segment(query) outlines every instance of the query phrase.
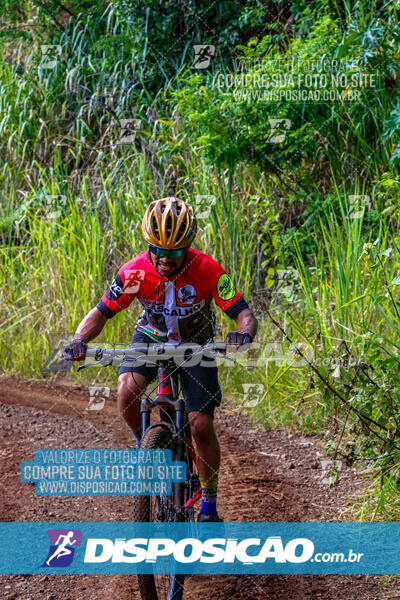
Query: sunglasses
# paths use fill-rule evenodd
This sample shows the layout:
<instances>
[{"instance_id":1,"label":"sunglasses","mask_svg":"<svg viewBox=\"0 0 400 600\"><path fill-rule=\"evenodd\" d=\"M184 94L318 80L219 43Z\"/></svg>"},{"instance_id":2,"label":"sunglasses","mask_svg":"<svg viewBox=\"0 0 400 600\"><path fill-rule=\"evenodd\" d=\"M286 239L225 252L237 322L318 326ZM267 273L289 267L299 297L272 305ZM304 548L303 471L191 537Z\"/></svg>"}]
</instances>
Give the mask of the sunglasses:
<instances>
[{"instance_id":1,"label":"sunglasses","mask_svg":"<svg viewBox=\"0 0 400 600\"><path fill-rule=\"evenodd\" d=\"M171 259L174 259L184 255L186 252L188 248L187 247L185 248L173 250L159 248L155 246L149 244L149 250L158 257L161 258L166 256Z\"/></svg>"}]
</instances>

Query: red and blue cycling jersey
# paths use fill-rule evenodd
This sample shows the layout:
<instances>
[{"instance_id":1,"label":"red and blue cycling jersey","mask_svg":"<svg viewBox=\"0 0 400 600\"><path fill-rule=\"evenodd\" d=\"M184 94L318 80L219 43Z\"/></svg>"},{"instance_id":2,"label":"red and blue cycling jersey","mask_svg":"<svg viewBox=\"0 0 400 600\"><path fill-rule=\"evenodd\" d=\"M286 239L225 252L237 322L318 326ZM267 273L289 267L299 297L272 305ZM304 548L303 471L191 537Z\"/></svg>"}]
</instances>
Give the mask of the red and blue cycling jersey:
<instances>
[{"instance_id":1,"label":"red and blue cycling jersey","mask_svg":"<svg viewBox=\"0 0 400 600\"><path fill-rule=\"evenodd\" d=\"M125 308L126 309L136 297L142 305L143 310L136 325L136 330L149 333L151 337L174 343L189 342L204 343L215 335L215 319L211 304L212 299L230 318L234 318L248 306L242 295L238 292L229 276L219 263L203 252L190 248L187 252L184 262L178 274L168 277L162 276L156 270L152 263L148 252L141 253L123 265L118 271L109 287L97 305L98 310L109 319Z\"/></svg>"}]
</instances>

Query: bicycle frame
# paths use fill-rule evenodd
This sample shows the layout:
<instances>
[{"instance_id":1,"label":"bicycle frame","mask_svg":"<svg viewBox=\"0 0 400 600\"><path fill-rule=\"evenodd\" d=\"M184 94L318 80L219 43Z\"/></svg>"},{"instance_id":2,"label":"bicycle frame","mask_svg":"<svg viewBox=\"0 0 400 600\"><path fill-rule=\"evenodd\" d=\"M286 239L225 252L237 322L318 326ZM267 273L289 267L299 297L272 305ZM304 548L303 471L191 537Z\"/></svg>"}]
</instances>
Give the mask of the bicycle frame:
<instances>
[{"instance_id":1,"label":"bicycle frame","mask_svg":"<svg viewBox=\"0 0 400 600\"><path fill-rule=\"evenodd\" d=\"M186 413L184 400L178 397L178 379L176 371L169 361L160 361L158 372L158 383L155 400L150 400L144 397L141 402L142 426L142 437L150 428L162 426L168 427L176 440L174 461L185 461L185 450L187 445L193 463L196 464L196 457L192 443L190 431L185 418ZM183 509L191 505L197 498L190 498L186 503L182 504L182 498L184 498L184 482L178 482L173 485L173 499L174 507L179 517L183 518ZM150 426L150 419L151 411L155 406L159 406L161 420Z\"/></svg>"}]
</instances>

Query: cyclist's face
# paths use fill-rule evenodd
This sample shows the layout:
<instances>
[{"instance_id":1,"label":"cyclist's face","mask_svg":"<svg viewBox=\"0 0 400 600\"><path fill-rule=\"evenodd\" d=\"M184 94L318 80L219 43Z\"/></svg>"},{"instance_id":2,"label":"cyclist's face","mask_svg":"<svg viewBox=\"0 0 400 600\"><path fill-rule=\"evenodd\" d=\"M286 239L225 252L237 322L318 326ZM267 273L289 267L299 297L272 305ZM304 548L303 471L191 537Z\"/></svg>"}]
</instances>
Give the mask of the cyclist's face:
<instances>
[{"instance_id":1,"label":"cyclist's face","mask_svg":"<svg viewBox=\"0 0 400 600\"><path fill-rule=\"evenodd\" d=\"M150 251L151 260L157 272L161 275L165 277L171 276L180 269L185 259L186 253L178 258L171 259L166 256L162 257L157 257L154 253Z\"/></svg>"}]
</instances>

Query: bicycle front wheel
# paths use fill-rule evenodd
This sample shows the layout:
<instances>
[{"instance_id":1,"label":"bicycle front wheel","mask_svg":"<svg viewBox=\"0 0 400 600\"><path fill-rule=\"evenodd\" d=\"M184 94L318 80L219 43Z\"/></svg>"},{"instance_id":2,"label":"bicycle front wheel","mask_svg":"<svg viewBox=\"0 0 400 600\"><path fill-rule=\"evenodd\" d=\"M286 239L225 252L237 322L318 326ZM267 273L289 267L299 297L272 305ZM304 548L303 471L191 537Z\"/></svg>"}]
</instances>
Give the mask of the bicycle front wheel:
<instances>
[{"instance_id":1,"label":"bicycle front wheel","mask_svg":"<svg viewBox=\"0 0 400 600\"><path fill-rule=\"evenodd\" d=\"M158 574L144 575L137 575L139 587L142 600L181 600L183 595L184 575L173 575ZM174 522L178 519L174 509L173 494L169 496L138 496L134 497L133 508L133 517L135 522ZM146 449L171 449L174 457L174 441L170 431L164 427L157 426L148 430L143 437L141 444L141 448Z\"/></svg>"}]
</instances>

